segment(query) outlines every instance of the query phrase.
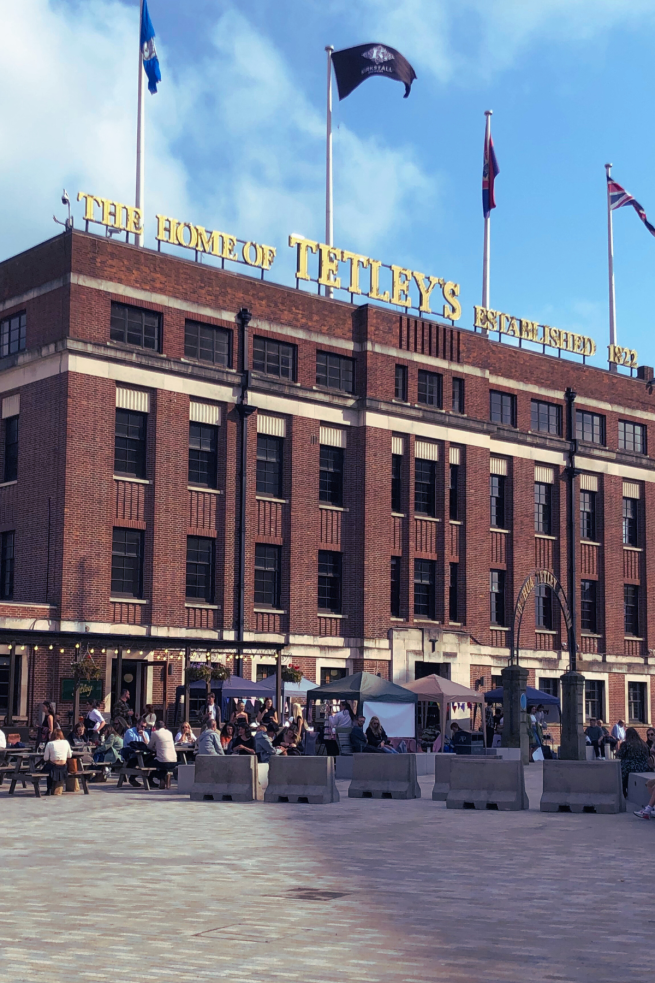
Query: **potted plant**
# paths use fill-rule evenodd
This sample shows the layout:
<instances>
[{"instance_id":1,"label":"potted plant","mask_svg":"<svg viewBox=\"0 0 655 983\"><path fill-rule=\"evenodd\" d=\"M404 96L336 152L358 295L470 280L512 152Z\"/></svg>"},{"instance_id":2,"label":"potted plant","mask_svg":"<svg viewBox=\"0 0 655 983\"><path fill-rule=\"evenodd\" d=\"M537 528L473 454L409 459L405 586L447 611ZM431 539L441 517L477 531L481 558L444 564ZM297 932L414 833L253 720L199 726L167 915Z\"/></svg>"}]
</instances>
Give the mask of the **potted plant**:
<instances>
[{"instance_id":1,"label":"potted plant","mask_svg":"<svg viewBox=\"0 0 655 983\"><path fill-rule=\"evenodd\" d=\"M302 672L299 666L291 664L287 665L283 665L281 669L281 677L284 682L296 683L300 683L302 679Z\"/></svg>"}]
</instances>

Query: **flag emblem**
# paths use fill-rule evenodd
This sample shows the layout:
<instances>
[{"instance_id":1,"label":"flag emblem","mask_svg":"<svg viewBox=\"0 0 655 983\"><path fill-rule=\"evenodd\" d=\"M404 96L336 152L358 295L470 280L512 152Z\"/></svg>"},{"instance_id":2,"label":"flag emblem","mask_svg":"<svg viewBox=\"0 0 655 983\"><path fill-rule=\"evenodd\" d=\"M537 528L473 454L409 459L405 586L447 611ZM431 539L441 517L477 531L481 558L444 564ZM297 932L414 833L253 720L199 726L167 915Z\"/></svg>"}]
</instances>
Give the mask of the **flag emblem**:
<instances>
[{"instance_id":1,"label":"flag emblem","mask_svg":"<svg viewBox=\"0 0 655 983\"><path fill-rule=\"evenodd\" d=\"M377 43L370 43L334 52L332 58L340 101L345 98L366 79L376 75L403 82L405 86L405 98L409 95L416 74L410 63L396 49Z\"/></svg>"},{"instance_id":2,"label":"flag emblem","mask_svg":"<svg viewBox=\"0 0 655 983\"><path fill-rule=\"evenodd\" d=\"M611 211L626 206L632 206L635 210L644 224L651 234L655 236L655 226L649 222L645 211L638 201L631 195L620 185L610 177L608 177L609 206Z\"/></svg>"},{"instance_id":3,"label":"flag emblem","mask_svg":"<svg viewBox=\"0 0 655 983\"><path fill-rule=\"evenodd\" d=\"M149 13L147 4L147 0L143 0L140 34L140 39L144 70L148 79L148 89L153 94L157 92L157 83L161 81L161 73L156 48L154 43L155 33Z\"/></svg>"},{"instance_id":4,"label":"flag emblem","mask_svg":"<svg viewBox=\"0 0 655 983\"><path fill-rule=\"evenodd\" d=\"M488 218L492 209L496 207L495 196L495 179L499 172L499 168L496 157L492 138L490 134L485 137L483 167L482 190L483 209L484 217Z\"/></svg>"},{"instance_id":5,"label":"flag emblem","mask_svg":"<svg viewBox=\"0 0 655 983\"><path fill-rule=\"evenodd\" d=\"M394 56L385 48L381 45L377 45L363 53L363 57L371 60L379 64L392 60Z\"/></svg>"}]
</instances>

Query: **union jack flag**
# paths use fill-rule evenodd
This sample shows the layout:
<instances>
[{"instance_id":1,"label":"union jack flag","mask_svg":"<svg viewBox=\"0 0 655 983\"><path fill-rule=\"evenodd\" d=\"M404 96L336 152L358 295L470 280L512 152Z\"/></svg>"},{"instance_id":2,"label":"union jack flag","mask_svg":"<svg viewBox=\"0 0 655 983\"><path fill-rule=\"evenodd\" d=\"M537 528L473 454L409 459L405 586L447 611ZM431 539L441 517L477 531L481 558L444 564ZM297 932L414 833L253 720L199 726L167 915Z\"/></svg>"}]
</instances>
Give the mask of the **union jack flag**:
<instances>
[{"instance_id":1,"label":"union jack flag","mask_svg":"<svg viewBox=\"0 0 655 983\"><path fill-rule=\"evenodd\" d=\"M610 177L608 177L609 205L611 211L629 205L633 207L651 234L655 237L655 226L648 221L645 211L638 201L620 185Z\"/></svg>"},{"instance_id":2,"label":"union jack flag","mask_svg":"<svg viewBox=\"0 0 655 983\"><path fill-rule=\"evenodd\" d=\"M495 177L499 174L499 168L496 157L492 137L485 134L483 168L482 191L483 209L484 217L488 218L492 209L496 207L494 188Z\"/></svg>"}]
</instances>

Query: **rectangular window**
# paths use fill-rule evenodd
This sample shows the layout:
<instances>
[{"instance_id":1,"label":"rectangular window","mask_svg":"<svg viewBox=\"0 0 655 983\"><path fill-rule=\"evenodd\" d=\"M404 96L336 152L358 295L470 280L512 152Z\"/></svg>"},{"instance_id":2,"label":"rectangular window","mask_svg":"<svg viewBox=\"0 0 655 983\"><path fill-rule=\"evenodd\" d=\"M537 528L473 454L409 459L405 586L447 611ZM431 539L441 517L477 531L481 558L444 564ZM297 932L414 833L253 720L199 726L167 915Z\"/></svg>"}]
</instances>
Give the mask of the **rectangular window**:
<instances>
[{"instance_id":1,"label":"rectangular window","mask_svg":"<svg viewBox=\"0 0 655 983\"><path fill-rule=\"evenodd\" d=\"M0 321L0 358L26 349L26 312L20 312Z\"/></svg>"},{"instance_id":2,"label":"rectangular window","mask_svg":"<svg viewBox=\"0 0 655 983\"><path fill-rule=\"evenodd\" d=\"M559 680L557 677L553 678L547 677L540 677L538 680L538 689L542 692L551 696L559 699L560 694L559 691Z\"/></svg>"},{"instance_id":3,"label":"rectangular window","mask_svg":"<svg viewBox=\"0 0 655 983\"><path fill-rule=\"evenodd\" d=\"M263 434L257 434L257 443L256 492L260 494L278 498L282 498L282 482L283 438L276 437Z\"/></svg>"},{"instance_id":4,"label":"rectangular window","mask_svg":"<svg viewBox=\"0 0 655 983\"><path fill-rule=\"evenodd\" d=\"M320 685L326 685L344 678L348 675L348 671L346 668L332 667L322 667L320 670Z\"/></svg>"},{"instance_id":5,"label":"rectangular window","mask_svg":"<svg viewBox=\"0 0 655 983\"><path fill-rule=\"evenodd\" d=\"M344 460L343 449L325 445L320 445L320 468L319 491L319 501L340 507L343 503L343 468Z\"/></svg>"},{"instance_id":6,"label":"rectangular window","mask_svg":"<svg viewBox=\"0 0 655 983\"><path fill-rule=\"evenodd\" d=\"M493 625L505 626L505 571L499 570L490 570L490 623Z\"/></svg>"},{"instance_id":7,"label":"rectangular window","mask_svg":"<svg viewBox=\"0 0 655 983\"><path fill-rule=\"evenodd\" d=\"M316 351L316 384L350 393L354 393L354 359L326 352Z\"/></svg>"},{"instance_id":8,"label":"rectangular window","mask_svg":"<svg viewBox=\"0 0 655 983\"><path fill-rule=\"evenodd\" d=\"M436 516L435 495L436 471L436 462L422 459L415 459L415 513L432 517Z\"/></svg>"},{"instance_id":9,"label":"rectangular window","mask_svg":"<svg viewBox=\"0 0 655 983\"><path fill-rule=\"evenodd\" d=\"M398 513L402 513L402 455L392 454L392 474L391 497L391 506L392 512Z\"/></svg>"},{"instance_id":10,"label":"rectangular window","mask_svg":"<svg viewBox=\"0 0 655 983\"><path fill-rule=\"evenodd\" d=\"M232 332L226 329L203 324L186 319L185 326L185 357L206 361L215 364L230 367L231 363L231 344Z\"/></svg>"},{"instance_id":11,"label":"rectangular window","mask_svg":"<svg viewBox=\"0 0 655 983\"><path fill-rule=\"evenodd\" d=\"M147 414L135 412L123 409L116 409L114 474L128 476L144 479L146 472L146 426Z\"/></svg>"},{"instance_id":12,"label":"rectangular window","mask_svg":"<svg viewBox=\"0 0 655 983\"><path fill-rule=\"evenodd\" d=\"M337 552L320 550L318 554L318 612L333 613L341 613L341 607L342 554Z\"/></svg>"},{"instance_id":13,"label":"rectangular window","mask_svg":"<svg viewBox=\"0 0 655 983\"><path fill-rule=\"evenodd\" d=\"M4 472L3 482L17 481L18 457L18 436L19 416L14 416L5 419L4 436Z\"/></svg>"},{"instance_id":14,"label":"rectangular window","mask_svg":"<svg viewBox=\"0 0 655 983\"><path fill-rule=\"evenodd\" d=\"M297 346L261 337L253 337L253 369L266 374L294 382L296 361Z\"/></svg>"},{"instance_id":15,"label":"rectangular window","mask_svg":"<svg viewBox=\"0 0 655 983\"><path fill-rule=\"evenodd\" d=\"M255 569L254 602L255 606L278 609L280 608L280 583L281 561L281 547L265 544L255 544Z\"/></svg>"},{"instance_id":16,"label":"rectangular window","mask_svg":"<svg viewBox=\"0 0 655 983\"><path fill-rule=\"evenodd\" d=\"M421 370L418 373L418 402L424 404L441 408L442 404L442 375Z\"/></svg>"},{"instance_id":17,"label":"rectangular window","mask_svg":"<svg viewBox=\"0 0 655 983\"><path fill-rule=\"evenodd\" d=\"M119 528L113 528L112 551L111 594L116 597L128 597L141 598L143 591L142 575L143 563L143 532L138 530Z\"/></svg>"},{"instance_id":18,"label":"rectangular window","mask_svg":"<svg viewBox=\"0 0 655 983\"><path fill-rule=\"evenodd\" d=\"M638 499L623 497L623 545L638 547Z\"/></svg>"},{"instance_id":19,"label":"rectangular window","mask_svg":"<svg viewBox=\"0 0 655 983\"><path fill-rule=\"evenodd\" d=\"M537 629L552 630L553 623L552 610L552 595L551 590L546 584L539 584L535 589L535 625Z\"/></svg>"},{"instance_id":20,"label":"rectangular window","mask_svg":"<svg viewBox=\"0 0 655 983\"><path fill-rule=\"evenodd\" d=\"M494 422L515 426L516 416L516 400L514 395L496 391L490 391L490 420Z\"/></svg>"},{"instance_id":21,"label":"rectangular window","mask_svg":"<svg viewBox=\"0 0 655 983\"><path fill-rule=\"evenodd\" d=\"M0 598L4 600L12 600L14 591L14 553L15 531L3 532L1 537L0 556Z\"/></svg>"},{"instance_id":22,"label":"rectangular window","mask_svg":"<svg viewBox=\"0 0 655 983\"><path fill-rule=\"evenodd\" d=\"M619 448L625 450L635 453L642 454L646 454L646 426L628 421L619 421Z\"/></svg>"},{"instance_id":23,"label":"rectangular window","mask_svg":"<svg viewBox=\"0 0 655 983\"><path fill-rule=\"evenodd\" d=\"M452 408L453 412L461 413L465 413L465 394L464 379L458 378L452 378Z\"/></svg>"},{"instance_id":24,"label":"rectangular window","mask_svg":"<svg viewBox=\"0 0 655 983\"><path fill-rule=\"evenodd\" d=\"M459 563L449 563L449 618L450 622L459 623L458 580Z\"/></svg>"},{"instance_id":25,"label":"rectangular window","mask_svg":"<svg viewBox=\"0 0 655 983\"><path fill-rule=\"evenodd\" d=\"M459 465L455 464L450 464L449 469L449 518L454 521L458 520L459 516Z\"/></svg>"},{"instance_id":26,"label":"rectangular window","mask_svg":"<svg viewBox=\"0 0 655 983\"><path fill-rule=\"evenodd\" d=\"M391 559L390 598L390 605L391 617L400 618L400 595L401 557L394 555Z\"/></svg>"},{"instance_id":27,"label":"rectangular window","mask_svg":"<svg viewBox=\"0 0 655 983\"><path fill-rule=\"evenodd\" d=\"M581 539L585 540L596 541L596 492L581 490L579 503L580 515L580 533Z\"/></svg>"},{"instance_id":28,"label":"rectangular window","mask_svg":"<svg viewBox=\"0 0 655 983\"><path fill-rule=\"evenodd\" d=\"M557 436L561 436L561 407L557 405L537 400L531 400L531 430L546 433Z\"/></svg>"},{"instance_id":29,"label":"rectangular window","mask_svg":"<svg viewBox=\"0 0 655 983\"><path fill-rule=\"evenodd\" d=\"M210 538L187 536L186 584L186 598L200 600L208 603L213 603L214 595L214 554L215 540Z\"/></svg>"},{"instance_id":30,"label":"rectangular window","mask_svg":"<svg viewBox=\"0 0 655 983\"><path fill-rule=\"evenodd\" d=\"M111 315L110 336L111 340L159 352L160 338L161 315L158 313L116 302L111 302Z\"/></svg>"},{"instance_id":31,"label":"rectangular window","mask_svg":"<svg viewBox=\"0 0 655 983\"><path fill-rule=\"evenodd\" d=\"M585 715L587 719L605 719L604 708L604 682L601 680L591 680L587 679L585 682Z\"/></svg>"},{"instance_id":32,"label":"rectangular window","mask_svg":"<svg viewBox=\"0 0 655 983\"><path fill-rule=\"evenodd\" d=\"M580 410L576 410L576 438L587 442L604 445L605 443L605 417L591 412Z\"/></svg>"},{"instance_id":33,"label":"rectangular window","mask_svg":"<svg viewBox=\"0 0 655 983\"><path fill-rule=\"evenodd\" d=\"M547 483L535 482L534 487L535 527L535 532L550 535L552 526L551 515L551 485Z\"/></svg>"},{"instance_id":34,"label":"rectangular window","mask_svg":"<svg viewBox=\"0 0 655 983\"><path fill-rule=\"evenodd\" d=\"M639 636L639 586L625 583L624 588L624 629L625 635Z\"/></svg>"},{"instance_id":35,"label":"rectangular window","mask_svg":"<svg viewBox=\"0 0 655 983\"><path fill-rule=\"evenodd\" d=\"M596 581L588 580L581 580L581 595L580 618L581 630L593 634L597 634L597 585Z\"/></svg>"},{"instance_id":36,"label":"rectangular window","mask_svg":"<svg viewBox=\"0 0 655 983\"><path fill-rule=\"evenodd\" d=\"M494 528L506 528L505 490L506 476L490 474L490 526Z\"/></svg>"},{"instance_id":37,"label":"rectangular window","mask_svg":"<svg viewBox=\"0 0 655 983\"><path fill-rule=\"evenodd\" d=\"M641 723L646 723L646 684L643 682L636 682L628 681L628 715L630 724Z\"/></svg>"},{"instance_id":38,"label":"rectangular window","mask_svg":"<svg viewBox=\"0 0 655 983\"><path fill-rule=\"evenodd\" d=\"M407 401L408 389L408 371L406 366L396 365L395 368L395 399L405 402Z\"/></svg>"},{"instance_id":39,"label":"rectangular window","mask_svg":"<svg viewBox=\"0 0 655 983\"><path fill-rule=\"evenodd\" d=\"M194 422L189 423L189 445L188 478L189 484L215 489L217 485L217 452L218 430L216 426Z\"/></svg>"},{"instance_id":40,"label":"rectangular window","mask_svg":"<svg viewBox=\"0 0 655 983\"><path fill-rule=\"evenodd\" d=\"M414 564L414 616L434 620L435 614L435 562L431 560L415 559Z\"/></svg>"}]
</instances>

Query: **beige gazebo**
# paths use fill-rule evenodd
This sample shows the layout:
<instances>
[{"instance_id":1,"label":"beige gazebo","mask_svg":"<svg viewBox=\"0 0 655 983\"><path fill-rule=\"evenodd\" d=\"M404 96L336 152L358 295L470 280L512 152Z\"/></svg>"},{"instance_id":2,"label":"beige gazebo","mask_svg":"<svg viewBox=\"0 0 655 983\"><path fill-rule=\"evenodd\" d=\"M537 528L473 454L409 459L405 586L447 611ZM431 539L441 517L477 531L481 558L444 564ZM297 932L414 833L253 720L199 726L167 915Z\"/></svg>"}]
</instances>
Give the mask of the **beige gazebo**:
<instances>
[{"instance_id":1,"label":"beige gazebo","mask_svg":"<svg viewBox=\"0 0 655 983\"><path fill-rule=\"evenodd\" d=\"M443 750L448 708L452 703L464 703L481 704L481 726L484 746L486 747L486 731L484 713L484 692L478 692L435 674L430 674L412 682L403 684L404 687L417 694L419 703L424 702L435 702L439 705L441 729L441 750Z\"/></svg>"}]
</instances>

